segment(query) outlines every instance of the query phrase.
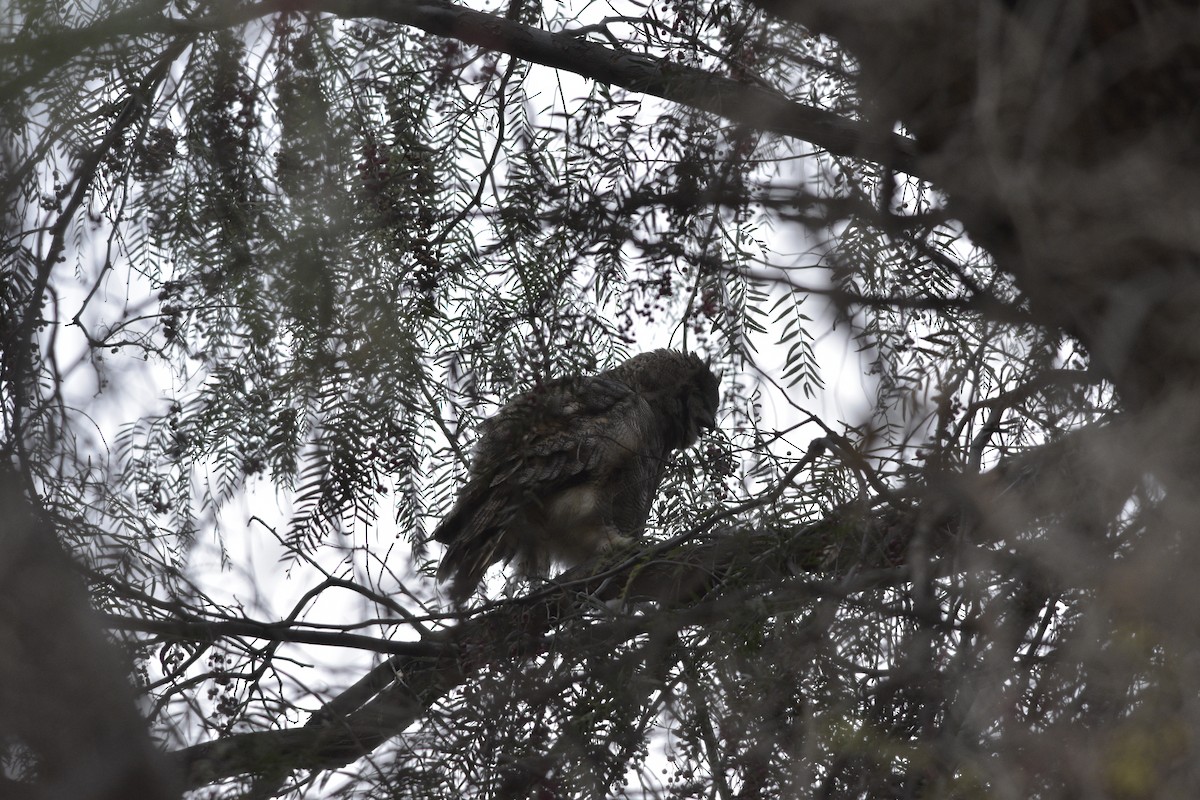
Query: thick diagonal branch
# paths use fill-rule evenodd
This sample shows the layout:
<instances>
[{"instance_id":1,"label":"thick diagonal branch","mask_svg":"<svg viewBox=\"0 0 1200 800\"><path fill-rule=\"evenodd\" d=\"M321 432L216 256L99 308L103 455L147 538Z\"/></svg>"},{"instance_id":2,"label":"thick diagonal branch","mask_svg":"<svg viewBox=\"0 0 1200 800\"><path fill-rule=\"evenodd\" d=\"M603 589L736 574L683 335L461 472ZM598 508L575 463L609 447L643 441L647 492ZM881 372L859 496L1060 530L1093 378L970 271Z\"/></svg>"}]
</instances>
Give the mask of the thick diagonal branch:
<instances>
[{"instance_id":1,"label":"thick diagonal branch","mask_svg":"<svg viewBox=\"0 0 1200 800\"><path fill-rule=\"evenodd\" d=\"M891 133L890 126L876 128L794 100L770 87L741 82L712 72L596 43L567 30L555 32L440 0L271 0L222 11L194 20L126 13L82 29L62 31L54 35L54 48L34 42L25 46L28 52L47 54L39 58L60 60L89 47L130 35L194 33L231 27L265 15L283 12L317 12L348 19L375 19L408 26L531 62L573 73L592 80L699 109L738 124L807 141L834 154L867 158L906 172L914 171L912 140ZM21 82L19 76L6 83L8 91Z\"/></svg>"},{"instance_id":2,"label":"thick diagonal branch","mask_svg":"<svg viewBox=\"0 0 1200 800\"><path fill-rule=\"evenodd\" d=\"M1112 426L1086 429L1018 457L982 476L948 476L915 496L910 506L881 512L862 507L841 510L820 523L792 531L760 530L735 525L711 532L705 538L643 561L630 560L617 575L610 570L502 604L424 639L425 654L409 653L391 657L329 703L303 728L242 734L179 751L191 788L225 778L270 769L279 776L293 769L334 769L370 752L423 717L431 706L484 667L528 659L559 645L547 633L580 618L581 609L598 601L653 602L654 612L588 623L570 634L604 642L611 649L671 615L682 624L698 624L743 587L787 585L814 596L849 593L909 581L910 542L922 532L924 557L936 560L971 532L982 546L1034 520L1067 513L1076 522L1101 524L1120 510L1121 500L1140 473L1112 456L1128 449L1135 434ZM1080 497L1079 505L1062 504L1062 497ZM1108 504L1085 500L1097 497L1112 498ZM853 550L853 557L838 557L842 549ZM840 575L838 563L852 565Z\"/></svg>"}]
</instances>

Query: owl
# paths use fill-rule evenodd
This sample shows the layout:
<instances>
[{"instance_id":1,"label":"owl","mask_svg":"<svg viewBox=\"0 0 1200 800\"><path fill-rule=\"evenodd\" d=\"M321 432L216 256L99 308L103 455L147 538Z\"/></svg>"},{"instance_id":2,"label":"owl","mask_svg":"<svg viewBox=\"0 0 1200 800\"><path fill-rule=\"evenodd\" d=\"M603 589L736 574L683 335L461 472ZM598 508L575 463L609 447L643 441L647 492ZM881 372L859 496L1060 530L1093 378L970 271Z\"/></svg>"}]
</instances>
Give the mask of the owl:
<instances>
[{"instance_id":1,"label":"owl","mask_svg":"<svg viewBox=\"0 0 1200 800\"><path fill-rule=\"evenodd\" d=\"M525 575L546 575L552 562L572 567L614 548L622 547L641 536L671 453L697 442L702 430L717 427L718 379L697 355L664 349L636 355L614 368L592 376L567 377L542 384L513 400L482 424L466 483L452 509L431 536L447 546L438 570L439 581L452 580L450 595L458 605L470 596L492 564L515 562Z\"/></svg>"}]
</instances>

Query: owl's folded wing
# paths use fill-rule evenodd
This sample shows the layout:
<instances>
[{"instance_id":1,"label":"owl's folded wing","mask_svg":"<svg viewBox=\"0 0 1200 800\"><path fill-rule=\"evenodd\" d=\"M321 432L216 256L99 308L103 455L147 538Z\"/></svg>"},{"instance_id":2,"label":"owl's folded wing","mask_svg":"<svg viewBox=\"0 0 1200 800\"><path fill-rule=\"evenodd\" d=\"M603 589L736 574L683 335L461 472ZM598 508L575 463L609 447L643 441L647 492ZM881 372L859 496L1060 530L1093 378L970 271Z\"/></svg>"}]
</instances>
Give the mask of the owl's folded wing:
<instances>
[{"instance_id":1,"label":"owl's folded wing","mask_svg":"<svg viewBox=\"0 0 1200 800\"><path fill-rule=\"evenodd\" d=\"M588 482L612 469L610 462L627 456L640 400L627 385L603 377L579 377L554 381L517 398L482 425L469 480L454 507L431 536L448 547L438 570L439 581L453 578L452 596L460 602L470 595L492 563L511 560L518 553L521 537L508 531L509 525L520 511L550 503L559 491Z\"/></svg>"}]
</instances>

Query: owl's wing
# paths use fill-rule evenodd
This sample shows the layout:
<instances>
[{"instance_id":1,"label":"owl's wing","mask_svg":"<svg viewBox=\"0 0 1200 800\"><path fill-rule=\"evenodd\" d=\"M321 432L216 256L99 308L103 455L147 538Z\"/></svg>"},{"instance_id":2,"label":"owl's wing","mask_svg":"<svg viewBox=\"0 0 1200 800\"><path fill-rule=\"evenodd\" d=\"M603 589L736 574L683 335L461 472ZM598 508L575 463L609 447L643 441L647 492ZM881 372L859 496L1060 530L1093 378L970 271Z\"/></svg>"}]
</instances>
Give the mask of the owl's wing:
<instances>
[{"instance_id":1,"label":"owl's wing","mask_svg":"<svg viewBox=\"0 0 1200 800\"><path fill-rule=\"evenodd\" d=\"M438 580L453 578L452 596L460 602L470 595L492 563L511 560L517 552L518 537L507 535L507 526L521 509L547 501L556 492L602 471L623 439L638 398L627 385L604 377L579 377L551 382L512 401L495 416L483 423L468 484L463 488L455 505L431 536L448 547L439 567Z\"/></svg>"}]
</instances>

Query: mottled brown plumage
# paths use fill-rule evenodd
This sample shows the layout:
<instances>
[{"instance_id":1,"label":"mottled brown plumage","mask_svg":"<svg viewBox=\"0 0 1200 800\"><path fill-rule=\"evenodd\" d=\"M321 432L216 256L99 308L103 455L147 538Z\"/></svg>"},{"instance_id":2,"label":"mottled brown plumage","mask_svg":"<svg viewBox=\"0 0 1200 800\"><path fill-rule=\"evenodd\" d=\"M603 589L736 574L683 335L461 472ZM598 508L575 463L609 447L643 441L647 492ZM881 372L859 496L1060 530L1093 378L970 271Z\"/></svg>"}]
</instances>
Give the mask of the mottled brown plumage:
<instances>
[{"instance_id":1,"label":"mottled brown plumage","mask_svg":"<svg viewBox=\"0 0 1200 800\"><path fill-rule=\"evenodd\" d=\"M546 574L552 561L575 566L608 549L624 545L642 533L671 451L694 444L703 428L714 428L718 399L718 380L699 357L670 350L658 350L632 357L617 367L594 376L570 377L552 381L519 396L482 424L467 484L461 491L457 503L433 534L433 539L448 545L438 571L439 580L453 579L452 595L459 604L472 593L492 563L516 561L525 574Z\"/></svg>"}]
</instances>

